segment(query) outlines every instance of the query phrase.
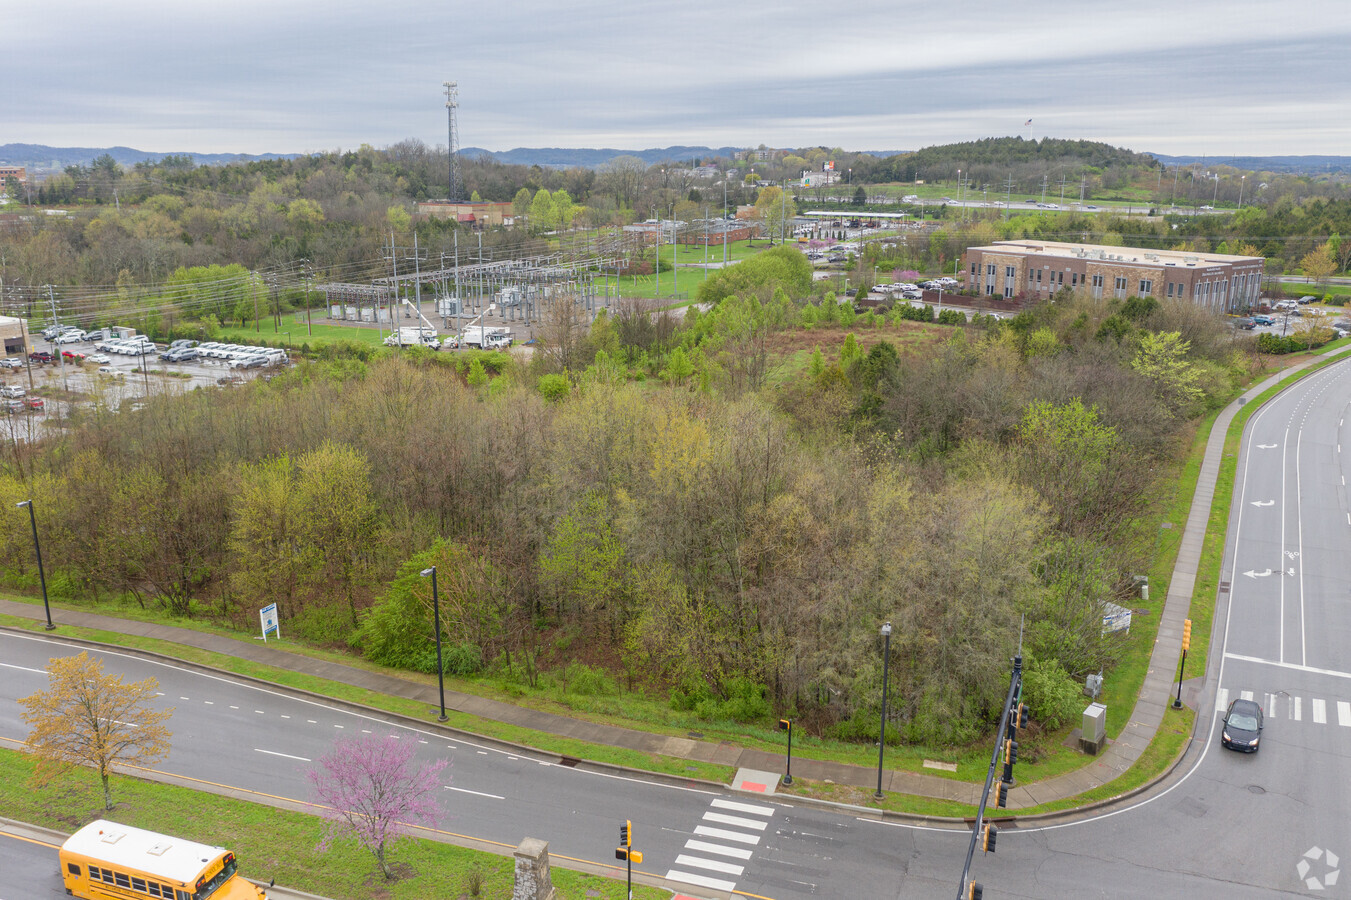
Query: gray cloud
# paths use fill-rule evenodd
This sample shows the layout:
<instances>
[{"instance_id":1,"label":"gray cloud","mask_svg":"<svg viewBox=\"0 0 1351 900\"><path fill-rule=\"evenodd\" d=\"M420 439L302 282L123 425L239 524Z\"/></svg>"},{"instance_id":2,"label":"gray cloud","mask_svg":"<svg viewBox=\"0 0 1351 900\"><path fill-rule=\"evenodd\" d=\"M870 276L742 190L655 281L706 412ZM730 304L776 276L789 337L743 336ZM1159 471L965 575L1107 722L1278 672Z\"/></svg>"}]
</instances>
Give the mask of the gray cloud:
<instances>
[{"instance_id":1,"label":"gray cloud","mask_svg":"<svg viewBox=\"0 0 1351 900\"><path fill-rule=\"evenodd\" d=\"M156 1L101 5L55 0L8 12L0 77L9 87L3 141L92 146L122 144L153 150L280 152L387 144L410 136L444 144L443 80L459 82L461 143L502 150L518 146L812 145L891 150L1018 132L1030 116L1034 134L1106 140L1136 149L1237 154L1346 152L1351 122L1344 57L1351 26L1340 1L1304 0L1297 14L1274 0L1213 0L1014 4L975 0L953 5L865 0L844 6L797 2L660 7L600 0L579 3L357 2Z\"/></svg>"}]
</instances>

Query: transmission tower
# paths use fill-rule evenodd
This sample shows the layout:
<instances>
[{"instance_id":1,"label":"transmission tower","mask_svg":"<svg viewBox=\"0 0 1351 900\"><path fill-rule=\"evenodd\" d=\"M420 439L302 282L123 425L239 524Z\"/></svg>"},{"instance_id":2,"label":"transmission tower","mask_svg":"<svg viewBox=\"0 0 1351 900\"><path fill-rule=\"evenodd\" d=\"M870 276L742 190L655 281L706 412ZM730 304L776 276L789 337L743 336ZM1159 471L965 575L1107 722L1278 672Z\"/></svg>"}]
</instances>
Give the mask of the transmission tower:
<instances>
[{"instance_id":1,"label":"transmission tower","mask_svg":"<svg viewBox=\"0 0 1351 900\"><path fill-rule=\"evenodd\" d=\"M453 202L461 201L458 159L458 142L456 112L458 106L456 82L445 82L446 106L448 114L448 157L449 161L448 182L448 201Z\"/></svg>"}]
</instances>

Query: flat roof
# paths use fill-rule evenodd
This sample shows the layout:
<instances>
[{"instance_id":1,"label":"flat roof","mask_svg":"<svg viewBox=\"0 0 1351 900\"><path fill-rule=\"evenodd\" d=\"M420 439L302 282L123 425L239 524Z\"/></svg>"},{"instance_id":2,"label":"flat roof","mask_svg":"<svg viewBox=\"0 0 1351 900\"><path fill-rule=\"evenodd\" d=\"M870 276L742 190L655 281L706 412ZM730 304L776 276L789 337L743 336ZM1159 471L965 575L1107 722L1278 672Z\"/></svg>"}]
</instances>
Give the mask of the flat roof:
<instances>
[{"instance_id":1,"label":"flat roof","mask_svg":"<svg viewBox=\"0 0 1351 900\"><path fill-rule=\"evenodd\" d=\"M63 851L106 862L111 867L138 870L159 878L191 886L208 863L220 857L226 849L156 833L100 819L90 823L72 835L62 846Z\"/></svg>"},{"instance_id":2,"label":"flat roof","mask_svg":"<svg viewBox=\"0 0 1351 900\"><path fill-rule=\"evenodd\" d=\"M1266 262L1263 257L1239 256L1206 252L1135 248L1115 246L1032 240L1002 241L969 249L993 252L1018 252L1070 259L1090 259L1160 265L1170 264L1195 266L1239 263L1244 262Z\"/></svg>"}]
</instances>

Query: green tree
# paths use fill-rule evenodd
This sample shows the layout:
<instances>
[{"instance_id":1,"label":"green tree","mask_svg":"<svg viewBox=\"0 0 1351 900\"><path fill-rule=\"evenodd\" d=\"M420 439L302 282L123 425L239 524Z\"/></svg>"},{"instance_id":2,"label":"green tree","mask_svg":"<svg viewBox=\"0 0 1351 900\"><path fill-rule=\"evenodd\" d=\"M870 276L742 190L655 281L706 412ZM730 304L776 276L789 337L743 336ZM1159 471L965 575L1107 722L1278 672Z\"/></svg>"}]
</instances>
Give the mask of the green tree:
<instances>
[{"instance_id":1,"label":"green tree","mask_svg":"<svg viewBox=\"0 0 1351 900\"><path fill-rule=\"evenodd\" d=\"M1182 339L1180 332L1148 333L1142 335L1139 347L1131 364L1132 369L1149 380L1153 384L1156 393L1172 413L1179 414L1189 409L1203 397L1203 391L1198 383L1199 374L1196 366L1186 358L1191 343Z\"/></svg>"},{"instance_id":2,"label":"green tree","mask_svg":"<svg viewBox=\"0 0 1351 900\"><path fill-rule=\"evenodd\" d=\"M296 464L296 504L300 518L298 525L299 552L304 552L312 585L323 585L337 594L349 611L352 625L357 625L357 599L360 591L370 583L372 549L377 545L380 531L376 505L373 497L369 465L361 453L349 446L330 441L300 457Z\"/></svg>"},{"instance_id":3,"label":"green tree","mask_svg":"<svg viewBox=\"0 0 1351 900\"><path fill-rule=\"evenodd\" d=\"M1329 277L1337 270L1338 263L1333 253L1329 242L1324 242L1301 258L1300 263L1300 268L1306 276L1319 285L1324 285Z\"/></svg>"},{"instance_id":4,"label":"green tree","mask_svg":"<svg viewBox=\"0 0 1351 900\"><path fill-rule=\"evenodd\" d=\"M609 525L613 515L605 496L594 491L581 499L571 511L557 522L539 558L540 582L555 595L562 611L572 609L593 611L610 606L620 599L623 586L623 548ZM612 622L621 619L614 610Z\"/></svg>"},{"instance_id":5,"label":"green tree","mask_svg":"<svg viewBox=\"0 0 1351 900\"><path fill-rule=\"evenodd\" d=\"M531 230L535 232L549 231L557 227L557 210L551 194L547 189L541 188L534 196L532 200L529 214Z\"/></svg>"}]
</instances>

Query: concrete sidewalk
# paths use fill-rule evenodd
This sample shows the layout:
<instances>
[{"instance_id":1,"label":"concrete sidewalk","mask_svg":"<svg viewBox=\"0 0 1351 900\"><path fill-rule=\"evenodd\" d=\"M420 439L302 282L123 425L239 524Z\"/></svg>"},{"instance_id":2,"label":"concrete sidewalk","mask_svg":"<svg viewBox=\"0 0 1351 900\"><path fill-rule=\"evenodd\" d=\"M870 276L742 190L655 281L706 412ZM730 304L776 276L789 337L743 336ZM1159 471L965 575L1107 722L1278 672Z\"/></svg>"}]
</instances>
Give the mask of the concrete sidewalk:
<instances>
[{"instance_id":1,"label":"concrete sidewalk","mask_svg":"<svg viewBox=\"0 0 1351 900\"><path fill-rule=\"evenodd\" d=\"M1277 382L1311 365L1312 361L1282 372L1249 390L1219 415L1212 427L1145 681L1127 725L1099 757L1080 769L1038 782L1020 784L1009 793L1009 809L1018 809L1073 797L1108 783L1128 770L1147 748L1162 721L1179 662L1182 622L1187 618L1228 427L1241 406ZM478 717L577 740L667 756L769 772L783 771L784 755L685 737L666 736L577 719L447 690L446 707ZM276 645L221 636L168 625L143 623L66 608L53 608L53 620L59 625L75 625L119 634L138 635L207 650L427 704L434 713L438 700L436 686L292 653ZM901 793L974 805L979 801L982 785L914 772L883 769L882 790L888 793ZM877 769L798 757L793 760L793 776L874 791L877 785ZM42 620L42 606L0 599L0 614Z\"/></svg>"}]
</instances>

